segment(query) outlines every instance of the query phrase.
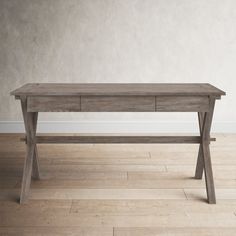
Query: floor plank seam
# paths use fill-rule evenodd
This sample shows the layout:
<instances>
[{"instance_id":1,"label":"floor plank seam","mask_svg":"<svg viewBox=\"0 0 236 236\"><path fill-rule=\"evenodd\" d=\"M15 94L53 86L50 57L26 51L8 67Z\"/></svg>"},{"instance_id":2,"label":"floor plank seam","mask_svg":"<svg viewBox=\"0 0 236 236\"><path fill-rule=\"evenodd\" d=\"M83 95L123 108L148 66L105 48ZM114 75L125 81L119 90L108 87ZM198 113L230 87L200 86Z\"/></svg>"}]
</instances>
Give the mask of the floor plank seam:
<instances>
[{"instance_id":1,"label":"floor plank seam","mask_svg":"<svg viewBox=\"0 0 236 236\"><path fill-rule=\"evenodd\" d=\"M218 200L216 205L208 205L205 199L205 188L204 175L202 180L195 180L192 176L195 169L195 162L192 156L188 156L181 160L182 154L174 156L176 150L170 150L174 157L155 147L148 147L144 150L141 146L132 146L132 150L138 155L120 153L119 149L104 147L91 151L92 158L88 157L89 161L79 157L82 161L76 162L76 155L70 159L70 154L65 145L65 152L61 148L59 156L54 155L55 166L44 161L52 155L50 148L43 149L41 170L51 178L40 181L34 181L32 185L32 197L27 206L21 207L16 203L20 190L22 177L19 172L23 170L23 165L19 160L22 154L17 152L10 155L2 150L16 148L13 143L8 146L2 143L0 162L0 198L0 211L4 216L0 224L0 235L7 233L14 235L26 233L33 235L37 233L46 235L51 233L55 235L62 234L78 234L111 236L126 235L157 235L161 234L196 235L236 235L236 205L235 172L236 168L235 153L231 156L233 164L224 164L225 160L229 162L227 158L221 158L230 151L235 152L235 146L222 152L218 148L215 153L219 152L216 158L216 162L213 166ZM59 161L68 157L66 164ZM95 150L102 159L96 159ZM110 154L104 157L102 153L109 153ZM90 150L86 153L89 157ZM173 227L169 231L168 227ZM114 154L110 153L111 149Z\"/></svg>"},{"instance_id":2,"label":"floor plank seam","mask_svg":"<svg viewBox=\"0 0 236 236\"><path fill-rule=\"evenodd\" d=\"M182 189L185 196L186 200L189 200L187 195L185 191L185 189Z\"/></svg>"},{"instance_id":3,"label":"floor plank seam","mask_svg":"<svg viewBox=\"0 0 236 236\"><path fill-rule=\"evenodd\" d=\"M72 214L72 209L74 201L72 198L71 203L69 211L69 214Z\"/></svg>"}]
</instances>

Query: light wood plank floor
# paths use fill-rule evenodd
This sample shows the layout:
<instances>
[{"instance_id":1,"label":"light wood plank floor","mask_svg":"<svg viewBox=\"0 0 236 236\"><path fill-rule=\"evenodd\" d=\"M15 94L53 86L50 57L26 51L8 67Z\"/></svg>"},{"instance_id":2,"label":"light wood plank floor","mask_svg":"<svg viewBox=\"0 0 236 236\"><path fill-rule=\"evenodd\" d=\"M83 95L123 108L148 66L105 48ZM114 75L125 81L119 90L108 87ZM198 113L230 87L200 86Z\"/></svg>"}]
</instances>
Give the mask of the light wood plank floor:
<instances>
[{"instance_id":1,"label":"light wood plank floor","mask_svg":"<svg viewBox=\"0 0 236 236\"><path fill-rule=\"evenodd\" d=\"M236 135L215 135L217 141L211 144L212 158L217 198L217 205L207 205L204 179L198 180L193 179L197 157L198 145L156 145L152 144L132 145L125 144L113 145L38 145L42 181L32 181L30 200L27 205L19 205L17 201L19 194L25 151L25 144L19 141L20 135L2 135L0 137L0 235L44 235L121 236L137 236L176 235L180 236L191 235L223 236L236 235Z\"/></svg>"}]
</instances>

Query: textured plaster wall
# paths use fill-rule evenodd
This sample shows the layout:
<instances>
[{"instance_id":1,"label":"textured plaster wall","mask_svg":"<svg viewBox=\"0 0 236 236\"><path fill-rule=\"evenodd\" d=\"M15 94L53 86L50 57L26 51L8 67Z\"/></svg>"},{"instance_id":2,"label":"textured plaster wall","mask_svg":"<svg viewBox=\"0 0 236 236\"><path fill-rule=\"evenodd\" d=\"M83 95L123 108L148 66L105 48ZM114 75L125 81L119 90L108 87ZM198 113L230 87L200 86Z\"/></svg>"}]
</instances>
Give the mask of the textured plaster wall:
<instances>
[{"instance_id":1,"label":"textured plaster wall","mask_svg":"<svg viewBox=\"0 0 236 236\"><path fill-rule=\"evenodd\" d=\"M129 83L168 82L209 82L227 91L227 95L216 106L215 120L219 122L236 122L236 116L236 10L236 0L90 0L0 0L0 121L22 120L19 103L9 96L10 91L28 82L125 82ZM193 115L171 114L116 114L46 114L41 115L41 119L48 120L104 119L131 119L190 120Z\"/></svg>"}]
</instances>

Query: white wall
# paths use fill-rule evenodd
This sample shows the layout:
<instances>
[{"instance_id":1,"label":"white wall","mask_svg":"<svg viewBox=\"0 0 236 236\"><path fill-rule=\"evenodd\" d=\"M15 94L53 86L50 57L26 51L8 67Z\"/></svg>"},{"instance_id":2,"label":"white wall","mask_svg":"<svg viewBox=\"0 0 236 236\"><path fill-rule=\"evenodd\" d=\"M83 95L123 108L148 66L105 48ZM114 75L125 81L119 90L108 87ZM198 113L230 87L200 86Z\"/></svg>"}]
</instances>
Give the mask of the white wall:
<instances>
[{"instance_id":1,"label":"white wall","mask_svg":"<svg viewBox=\"0 0 236 236\"><path fill-rule=\"evenodd\" d=\"M24 130L20 123L14 121L22 121L19 103L9 96L10 91L28 82L106 82L145 83L152 82L156 83L167 82L209 82L226 91L228 95L217 102L214 119L213 130L217 132L236 132L236 70L236 0L83 0L0 0L0 132L14 132ZM148 132L167 131L195 131L197 126L190 127L196 120L196 114L171 114L167 113L145 114L93 113L87 114L63 113L49 114L40 114L40 120L52 122L45 122L39 127L45 131L73 131L81 131L83 125L83 132L102 131L106 132L121 131L143 131L146 127ZM104 121L110 121L108 128L104 125ZM53 125L53 121L58 121L57 125Z\"/></svg>"}]
</instances>

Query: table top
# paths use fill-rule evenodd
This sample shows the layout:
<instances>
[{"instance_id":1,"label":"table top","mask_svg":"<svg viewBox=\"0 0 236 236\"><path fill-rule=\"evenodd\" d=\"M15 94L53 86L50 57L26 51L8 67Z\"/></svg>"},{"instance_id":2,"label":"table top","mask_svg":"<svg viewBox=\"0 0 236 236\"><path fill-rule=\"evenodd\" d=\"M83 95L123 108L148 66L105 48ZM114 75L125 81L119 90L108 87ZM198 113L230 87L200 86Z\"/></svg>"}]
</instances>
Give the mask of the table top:
<instances>
[{"instance_id":1,"label":"table top","mask_svg":"<svg viewBox=\"0 0 236 236\"><path fill-rule=\"evenodd\" d=\"M136 96L165 95L196 95L203 96L207 95L212 96L218 96L225 95L225 92L217 88L210 84L206 83L122 83L124 84L118 83L57 83L29 83L11 92L11 95L20 96L66 96L87 95L122 96L131 96L138 95Z\"/></svg>"}]
</instances>

